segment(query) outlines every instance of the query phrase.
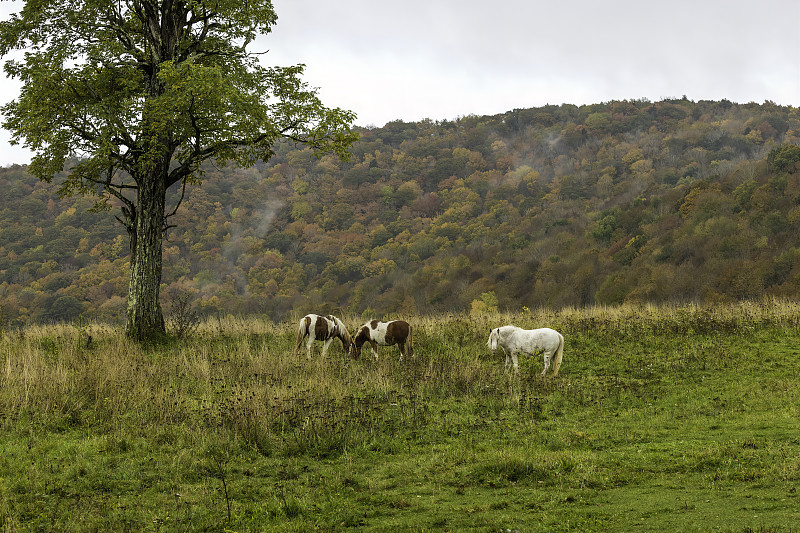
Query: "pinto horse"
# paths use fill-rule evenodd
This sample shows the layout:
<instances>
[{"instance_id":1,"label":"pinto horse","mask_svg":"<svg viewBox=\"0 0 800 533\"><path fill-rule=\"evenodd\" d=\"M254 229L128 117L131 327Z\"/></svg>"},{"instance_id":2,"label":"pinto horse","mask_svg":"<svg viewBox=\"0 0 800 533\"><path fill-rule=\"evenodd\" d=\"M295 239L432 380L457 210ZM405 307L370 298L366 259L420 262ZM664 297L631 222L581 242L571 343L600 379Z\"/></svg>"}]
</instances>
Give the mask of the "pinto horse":
<instances>
[{"instance_id":1,"label":"pinto horse","mask_svg":"<svg viewBox=\"0 0 800 533\"><path fill-rule=\"evenodd\" d=\"M298 326L297 339L297 343L294 354L297 355L304 338L308 336L307 347L307 358L311 359L312 344L314 340L324 341L322 356L325 356L332 341L337 338L341 340L345 353L349 352L352 341L349 332L340 319L332 315L322 316L314 314L309 314L301 319Z\"/></svg>"},{"instance_id":2,"label":"pinto horse","mask_svg":"<svg viewBox=\"0 0 800 533\"><path fill-rule=\"evenodd\" d=\"M553 377L557 376L562 362L563 355L564 337L558 332L549 328L527 330L511 325L507 325L491 330L487 344L494 355L499 345L506 354L506 371L510 367L513 360L514 371L518 372L518 352L533 355L539 352L543 352L544 360L544 369L540 375L544 376L550 365L551 359L553 359Z\"/></svg>"},{"instance_id":3,"label":"pinto horse","mask_svg":"<svg viewBox=\"0 0 800 533\"><path fill-rule=\"evenodd\" d=\"M414 358L412 338L412 328L406 321L398 320L386 322L382 322L375 320L364 324L358 331L354 337L350 352L351 357L359 357L364 343L369 342L376 361L378 357L377 350L377 345L386 346L391 346L397 344L400 352L400 360L407 354Z\"/></svg>"}]
</instances>

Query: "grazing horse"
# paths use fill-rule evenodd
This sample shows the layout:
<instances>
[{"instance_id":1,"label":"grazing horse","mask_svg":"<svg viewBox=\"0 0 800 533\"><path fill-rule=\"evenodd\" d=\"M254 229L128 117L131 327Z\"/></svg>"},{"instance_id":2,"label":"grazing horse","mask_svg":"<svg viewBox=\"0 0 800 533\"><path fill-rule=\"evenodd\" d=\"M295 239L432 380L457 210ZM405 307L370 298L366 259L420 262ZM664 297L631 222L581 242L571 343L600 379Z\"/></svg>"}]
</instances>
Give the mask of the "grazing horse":
<instances>
[{"instance_id":1,"label":"grazing horse","mask_svg":"<svg viewBox=\"0 0 800 533\"><path fill-rule=\"evenodd\" d=\"M349 332L340 319L332 315L322 316L314 314L309 314L302 318L299 323L297 335L297 344L294 352L296 356L306 335L308 337L307 346L307 358L311 360L311 354L312 344L314 340L324 341L322 356L325 356L332 341L337 338L341 340L345 353L349 352L352 341Z\"/></svg>"},{"instance_id":2,"label":"grazing horse","mask_svg":"<svg viewBox=\"0 0 800 533\"><path fill-rule=\"evenodd\" d=\"M376 361L378 357L377 350L377 345L386 346L391 346L397 344L400 351L400 359L402 359L406 353L412 357L414 357L412 338L412 328L407 322L400 320L385 322L381 322L376 320L372 320L361 327L356 334L351 345L350 355L353 357L360 357L362 347L365 342L369 342Z\"/></svg>"},{"instance_id":3,"label":"grazing horse","mask_svg":"<svg viewBox=\"0 0 800 533\"><path fill-rule=\"evenodd\" d=\"M558 332L549 328L527 330L511 325L507 325L491 330L487 344L494 355L499 345L506 354L506 371L510 367L513 360L514 371L518 372L518 353L523 353L533 355L541 351L544 356L544 369L540 375L544 376L550 366L551 358L553 358L553 377L557 376L562 362L563 355L564 337Z\"/></svg>"}]
</instances>

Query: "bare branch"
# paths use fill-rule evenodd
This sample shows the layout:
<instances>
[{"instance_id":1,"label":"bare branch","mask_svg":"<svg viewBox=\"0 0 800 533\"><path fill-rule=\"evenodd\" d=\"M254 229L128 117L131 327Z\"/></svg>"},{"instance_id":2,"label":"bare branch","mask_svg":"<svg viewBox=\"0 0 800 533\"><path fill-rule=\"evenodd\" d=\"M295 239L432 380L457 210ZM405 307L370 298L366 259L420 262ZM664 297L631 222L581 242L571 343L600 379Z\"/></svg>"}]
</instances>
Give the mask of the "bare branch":
<instances>
[{"instance_id":1,"label":"bare branch","mask_svg":"<svg viewBox=\"0 0 800 533\"><path fill-rule=\"evenodd\" d=\"M170 217L174 216L177 212L184 199L187 185L187 181L188 180L184 179L182 185L182 189L180 198L177 203L175 207L171 213L165 215L165 220Z\"/></svg>"}]
</instances>

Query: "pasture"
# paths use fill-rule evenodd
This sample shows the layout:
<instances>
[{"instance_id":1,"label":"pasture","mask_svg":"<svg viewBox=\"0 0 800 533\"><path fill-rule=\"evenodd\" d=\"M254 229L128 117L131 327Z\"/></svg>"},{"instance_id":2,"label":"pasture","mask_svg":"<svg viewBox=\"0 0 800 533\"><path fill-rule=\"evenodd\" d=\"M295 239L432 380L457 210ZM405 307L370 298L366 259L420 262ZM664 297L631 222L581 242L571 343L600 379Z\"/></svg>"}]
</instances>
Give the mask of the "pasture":
<instances>
[{"instance_id":1,"label":"pasture","mask_svg":"<svg viewBox=\"0 0 800 533\"><path fill-rule=\"evenodd\" d=\"M414 325L414 358L399 359L397 347L378 347L379 361L369 355L353 361L334 343L326 357L295 355L297 324L230 318L208 321L191 337L145 348L128 342L120 331L100 325L68 325L0 332L0 530L5 531L610 531L800 531L800 306L791 302L770 302L710 307L639 307L539 310L480 316L403 317ZM502 352L492 356L486 342L491 328L514 322L520 328L553 327L566 337L559 377L541 377L542 357L521 357L519 373L506 372ZM352 331L368 317L341 317Z\"/></svg>"}]
</instances>

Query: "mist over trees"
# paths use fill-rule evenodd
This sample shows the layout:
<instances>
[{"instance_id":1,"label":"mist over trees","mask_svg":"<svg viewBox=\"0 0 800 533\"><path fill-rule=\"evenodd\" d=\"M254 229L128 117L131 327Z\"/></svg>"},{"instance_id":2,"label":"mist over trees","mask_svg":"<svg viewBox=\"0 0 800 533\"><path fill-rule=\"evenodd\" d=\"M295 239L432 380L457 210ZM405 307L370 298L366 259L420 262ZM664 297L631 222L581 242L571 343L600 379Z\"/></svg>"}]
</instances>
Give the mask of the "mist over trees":
<instances>
[{"instance_id":1,"label":"mist over trees","mask_svg":"<svg viewBox=\"0 0 800 533\"><path fill-rule=\"evenodd\" d=\"M315 157L310 149L288 143L276 144L272 160L249 167L206 165L203 187L190 187L163 245L162 300L166 303L188 293L200 314L260 314L278 321L297 314L338 310L372 317L491 308L553 307L630 302L718 302L760 298L766 295L794 297L800 288L800 114L795 107L683 99L618 101L586 106L555 105L450 121L392 122L381 128L363 129L347 163L334 156ZM117 321L124 319L129 253L123 229L108 216L88 211L91 200L56 196L60 176L51 184L39 182L22 167L0 168L0 306L6 323L87 318ZM177 198L181 189L172 186L167 195Z\"/></svg>"}]
</instances>

